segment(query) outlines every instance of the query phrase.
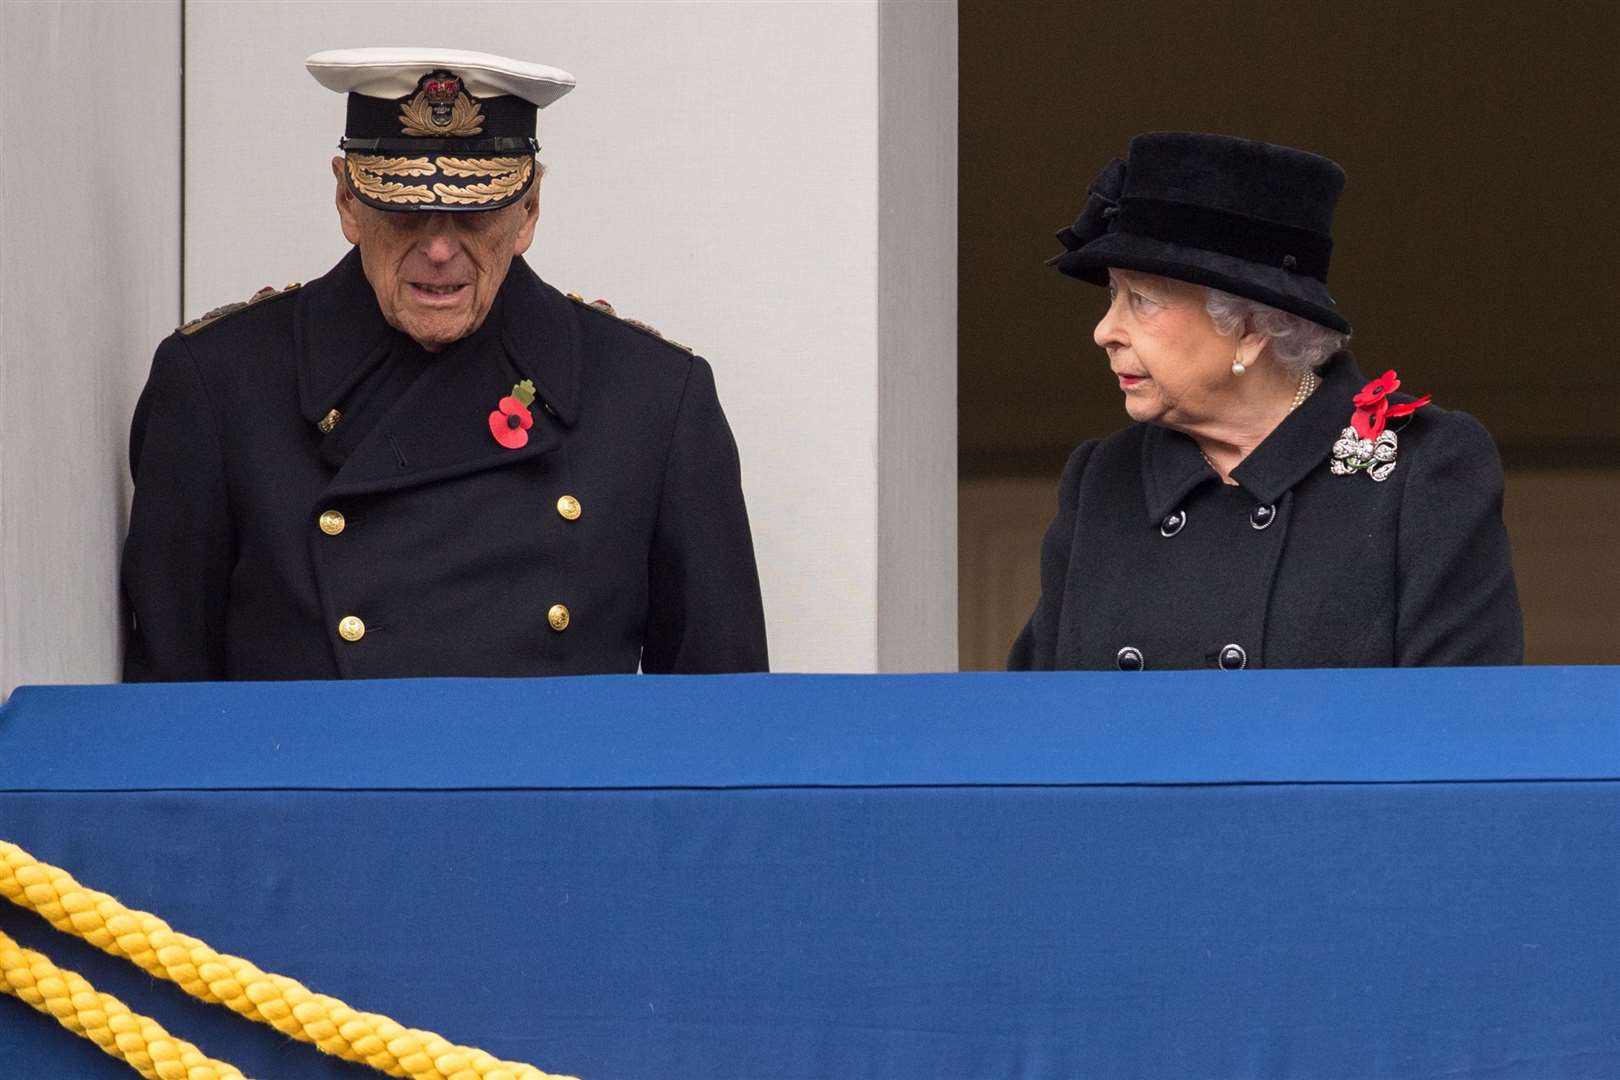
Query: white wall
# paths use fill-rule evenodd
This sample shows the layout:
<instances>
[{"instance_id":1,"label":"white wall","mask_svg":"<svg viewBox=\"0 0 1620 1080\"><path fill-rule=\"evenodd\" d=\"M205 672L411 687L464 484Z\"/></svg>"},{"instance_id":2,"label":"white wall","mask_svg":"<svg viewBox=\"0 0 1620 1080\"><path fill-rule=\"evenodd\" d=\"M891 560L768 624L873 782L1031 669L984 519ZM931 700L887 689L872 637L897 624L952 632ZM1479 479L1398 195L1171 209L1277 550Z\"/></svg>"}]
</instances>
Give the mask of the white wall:
<instances>
[{"instance_id":1,"label":"white wall","mask_svg":"<svg viewBox=\"0 0 1620 1080\"><path fill-rule=\"evenodd\" d=\"M175 326L179 309L179 3L175 0L99 4L0 0L0 285L0 698L22 683L111 681L119 670L117 558L130 482L125 451L128 419L157 342Z\"/></svg>"},{"instance_id":2,"label":"white wall","mask_svg":"<svg viewBox=\"0 0 1620 1080\"><path fill-rule=\"evenodd\" d=\"M936 0L756 3L665 2L498 4L188 2L185 309L191 313L325 271L345 251L333 210L329 162L343 125L343 102L303 73L302 57L320 49L419 41L514 55L571 70L580 86L541 116L542 158L549 167L532 265L555 286L611 302L709 357L740 446L776 670L955 669L955 3Z\"/></svg>"}]
</instances>

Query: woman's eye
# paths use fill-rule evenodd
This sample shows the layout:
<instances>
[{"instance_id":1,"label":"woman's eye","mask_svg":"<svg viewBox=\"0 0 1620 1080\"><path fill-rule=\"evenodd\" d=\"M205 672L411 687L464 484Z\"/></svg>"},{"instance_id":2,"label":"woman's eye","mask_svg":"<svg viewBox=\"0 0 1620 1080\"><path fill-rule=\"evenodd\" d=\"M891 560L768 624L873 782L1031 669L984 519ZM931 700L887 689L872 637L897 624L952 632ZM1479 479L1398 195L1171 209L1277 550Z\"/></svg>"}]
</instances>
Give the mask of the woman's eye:
<instances>
[{"instance_id":1,"label":"woman's eye","mask_svg":"<svg viewBox=\"0 0 1620 1080\"><path fill-rule=\"evenodd\" d=\"M1157 301L1143 294L1134 291L1131 295L1134 303L1139 307L1146 308L1158 306Z\"/></svg>"}]
</instances>

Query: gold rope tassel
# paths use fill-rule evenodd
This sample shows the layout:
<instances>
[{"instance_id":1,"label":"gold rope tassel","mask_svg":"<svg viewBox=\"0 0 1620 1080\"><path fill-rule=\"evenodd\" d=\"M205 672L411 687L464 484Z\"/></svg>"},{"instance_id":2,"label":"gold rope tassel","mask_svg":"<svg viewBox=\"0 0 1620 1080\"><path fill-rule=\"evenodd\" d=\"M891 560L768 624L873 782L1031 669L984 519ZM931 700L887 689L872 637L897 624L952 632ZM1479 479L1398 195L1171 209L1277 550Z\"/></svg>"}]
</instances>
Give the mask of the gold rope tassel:
<instances>
[{"instance_id":1,"label":"gold rope tassel","mask_svg":"<svg viewBox=\"0 0 1620 1080\"><path fill-rule=\"evenodd\" d=\"M313 992L293 978L264 972L245 959L217 952L201 940L177 932L156 915L127 908L112 896L83 887L64 870L40 862L14 844L0 840L0 896L43 917L58 929L80 937L111 955L129 960L150 974L171 981L196 998L225 1007L343 1059L363 1063L388 1075L416 1080L574 1080L550 1075L528 1064L502 1061L479 1049L457 1045L432 1032L407 1028L383 1015L358 1011L339 1000Z\"/></svg>"},{"instance_id":2,"label":"gold rope tassel","mask_svg":"<svg viewBox=\"0 0 1620 1080\"><path fill-rule=\"evenodd\" d=\"M77 973L59 968L41 953L21 947L14 939L0 931L0 989L55 1019L61 1026L94 1042L104 1052L125 1062L149 1080L244 1080L243 1074L229 1064L208 1057L190 1043L172 1036L154 1020L132 1012L118 998L97 991Z\"/></svg>"}]
</instances>

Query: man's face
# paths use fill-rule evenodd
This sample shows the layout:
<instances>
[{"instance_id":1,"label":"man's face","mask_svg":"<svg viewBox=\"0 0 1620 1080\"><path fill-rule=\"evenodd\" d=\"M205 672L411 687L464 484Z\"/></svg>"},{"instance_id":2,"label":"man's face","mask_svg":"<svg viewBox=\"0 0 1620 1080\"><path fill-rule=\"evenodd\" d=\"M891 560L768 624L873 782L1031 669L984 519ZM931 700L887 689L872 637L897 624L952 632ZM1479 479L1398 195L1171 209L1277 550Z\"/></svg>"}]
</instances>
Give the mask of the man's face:
<instances>
[{"instance_id":1,"label":"man's face","mask_svg":"<svg viewBox=\"0 0 1620 1080\"><path fill-rule=\"evenodd\" d=\"M515 256L523 254L531 244L537 219L539 176L521 200L498 210L470 212L416 211L380 211L357 200L343 178L343 158L332 160L337 182L336 202L344 237L359 247L365 274L374 291L386 321L431 352L437 352L481 327Z\"/></svg>"}]
</instances>

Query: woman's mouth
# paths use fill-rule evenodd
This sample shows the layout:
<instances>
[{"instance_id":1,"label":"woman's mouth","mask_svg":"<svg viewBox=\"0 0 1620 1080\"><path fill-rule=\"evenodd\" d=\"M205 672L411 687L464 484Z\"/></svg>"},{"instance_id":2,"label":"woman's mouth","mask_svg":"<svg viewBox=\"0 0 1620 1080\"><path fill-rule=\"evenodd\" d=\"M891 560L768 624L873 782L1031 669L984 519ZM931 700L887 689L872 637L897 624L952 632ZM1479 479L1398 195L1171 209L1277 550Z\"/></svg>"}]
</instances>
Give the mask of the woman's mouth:
<instances>
[{"instance_id":1,"label":"woman's mouth","mask_svg":"<svg viewBox=\"0 0 1620 1080\"><path fill-rule=\"evenodd\" d=\"M1144 375L1138 375L1122 373L1116 373L1122 390L1128 390L1136 387L1148 381L1148 377Z\"/></svg>"}]
</instances>

